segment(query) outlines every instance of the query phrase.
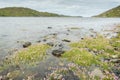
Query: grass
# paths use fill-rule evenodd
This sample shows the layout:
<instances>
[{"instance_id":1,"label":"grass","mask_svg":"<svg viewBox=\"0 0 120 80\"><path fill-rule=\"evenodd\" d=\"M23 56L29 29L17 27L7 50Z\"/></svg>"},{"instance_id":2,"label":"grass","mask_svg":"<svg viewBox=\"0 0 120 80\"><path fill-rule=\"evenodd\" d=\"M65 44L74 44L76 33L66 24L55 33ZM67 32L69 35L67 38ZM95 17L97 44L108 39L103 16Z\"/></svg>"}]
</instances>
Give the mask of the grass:
<instances>
[{"instance_id":1,"label":"grass","mask_svg":"<svg viewBox=\"0 0 120 80\"><path fill-rule=\"evenodd\" d=\"M85 39L80 41L80 42L75 43L71 43L70 45L71 47L84 48L89 48L91 50L98 49L96 50L101 50L107 48L105 47L109 45L109 40L108 40L105 38L101 36L97 36L97 38L85 38Z\"/></svg>"},{"instance_id":2,"label":"grass","mask_svg":"<svg viewBox=\"0 0 120 80\"><path fill-rule=\"evenodd\" d=\"M111 43L112 41L112 46L116 47L120 47L120 33L116 36L118 37L112 38Z\"/></svg>"},{"instance_id":3,"label":"grass","mask_svg":"<svg viewBox=\"0 0 120 80\"><path fill-rule=\"evenodd\" d=\"M96 38L85 38L85 39L78 42L72 43L70 45L72 49L69 51L68 51L62 55L63 58L67 58L67 60L71 61L81 66L90 66L94 64L95 65L97 65L104 69L108 69L110 68L109 66L113 67L112 66L112 63L108 63L110 64L101 61L101 59L108 58L108 59L115 55L119 56L120 55L119 51L115 51L114 49L115 47L120 48L119 43L116 43L117 40L120 40L119 34L116 38L118 39L112 38L114 39L107 39L101 36L97 36ZM96 51L97 54L97 55L91 54L95 52L94 51ZM100 53L97 53L98 52L101 52L99 51L103 51L103 52L99 54ZM112 44L109 42L112 41ZM88 49L90 50L86 50L86 48Z\"/></svg>"},{"instance_id":4,"label":"grass","mask_svg":"<svg viewBox=\"0 0 120 80\"><path fill-rule=\"evenodd\" d=\"M20 64L33 64L38 61L43 60L46 54L46 50L49 48L51 48L47 45L39 44L41 45L37 45L31 46L28 48L24 50L19 51L18 53L13 56L12 56L11 60L15 62L13 63Z\"/></svg>"},{"instance_id":5,"label":"grass","mask_svg":"<svg viewBox=\"0 0 120 80\"><path fill-rule=\"evenodd\" d=\"M63 54L62 57L66 58L71 61L79 65L84 66L89 66L93 64L97 64L100 62L96 60L96 57L87 51L85 50L81 50L78 48L73 48L73 49ZM88 59L89 59L89 60L88 61Z\"/></svg>"},{"instance_id":6,"label":"grass","mask_svg":"<svg viewBox=\"0 0 120 80\"><path fill-rule=\"evenodd\" d=\"M37 64L37 62L39 62L45 58L46 52L47 49L50 48L48 45L44 44L38 44L36 45L31 46L26 49L21 50L8 58L9 59L5 60L4 59L3 66L0 66L0 70L2 71L6 69L7 68L8 68L12 65L13 66L17 66L15 65L29 67Z\"/></svg>"}]
</instances>

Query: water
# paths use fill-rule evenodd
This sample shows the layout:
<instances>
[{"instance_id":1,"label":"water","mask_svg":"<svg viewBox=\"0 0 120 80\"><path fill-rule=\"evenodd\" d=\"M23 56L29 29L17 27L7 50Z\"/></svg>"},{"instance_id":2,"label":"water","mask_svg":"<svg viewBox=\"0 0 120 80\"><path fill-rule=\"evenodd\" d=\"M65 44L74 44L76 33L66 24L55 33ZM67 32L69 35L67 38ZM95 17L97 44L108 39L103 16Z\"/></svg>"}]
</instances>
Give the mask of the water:
<instances>
[{"instance_id":1,"label":"water","mask_svg":"<svg viewBox=\"0 0 120 80\"><path fill-rule=\"evenodd\" d=\"M43 37L52 33L59 33L58 36L59 39L61 39L65 38L73 40L73 41L79 39L80 37L84 37L87 34L89 34L89 29L93 28L96 32L101 33L105 31L103 30L109 29L107 30L112 30L114 25L120 24L120 18L87 18L67 17L36 17L29 17L31 18L25 17L1 17L0 20L0 58L4 57L4 56L8 55L8 51L15 48L22 48L22 45L17 43L17 41L30 41L34 43L38 40L39 40ZM67 32L68 28L72 28L70 27L78 27L81 29L79 30L75 30L71 32L69 32L69 35L65 35ZM48 27L52 27L52 29L48 29Z\"/></svg>"}]
</instances>

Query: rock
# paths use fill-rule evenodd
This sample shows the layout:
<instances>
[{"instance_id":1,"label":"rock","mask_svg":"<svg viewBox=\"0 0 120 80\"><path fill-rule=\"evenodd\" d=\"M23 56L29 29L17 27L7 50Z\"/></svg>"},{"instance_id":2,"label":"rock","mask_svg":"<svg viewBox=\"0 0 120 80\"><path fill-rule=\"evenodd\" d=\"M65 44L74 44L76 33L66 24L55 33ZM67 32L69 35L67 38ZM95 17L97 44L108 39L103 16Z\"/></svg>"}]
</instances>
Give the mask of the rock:
<instances>
[{"instance_id":1,"label":"rock","mask_svg":"<svg viewBox=\"0 0 120 80\"><path fill-rule=\"evenodd\" d=\"M93 51L94 53L98 53L97 49L94 48Z\"/></svg>"},{"instance_id":2,"label":"rock","mask_svg":"<svg viewBox=\"0 0 120 80\"><path fill-rule=\"evenodd\" d=\"M120 59L111 59L110 62L116 63L120 63Z\"/></svg>"},{"instance_id":3,"label":"rock","mask_svg":"<svg viewBox=\"0 0 120 80\"><path fill-rule=\"evenodd\" d=\"M56 33L51 34L55 36L58 34Z\"/></svg>"},{"instance_id":4,"label":"rock","mask_svg":"<svg viewBox=\"0 0 120 80\"><path fill-rule=\"evenodd\" d=\"M92 31L95 29L91 28L88 30Z\"/></svg>"},{"instance_id":5,"label":"rock","mask_svg":"<svg viewBox=\"0 0 120 80\"><path fill-rule=\"evenodd\" d=\"M118 55L111 55L111 56L113 59L118 58Z\"/></svg>"},{"instance_id":6,"label":"rock","mask_svg":"<svg viewBox=\"0 0 120 80\"><path fill-rule=\"evenodd\" d=\"M52 29L52 27L48 27L48 29Z\"/></svg>"},{"instance_id":7,"label":"rock","mask_svg":"<svg viewBox=\"0 0 120 80\"><path fill-rule=\"evenodd\" d=\"M70 40L64 39L61 41L68 42L72 42Z\"/></svg>"},{"instance_id":8,"label":"rock","mask_svg":"<svg viewBox=\"0 0 120 80\"><path fill-rule=\"evenodd\" d=\"M84 38L81 38L82 41Z\"/></svg>"},{"instance_id":9,"label":"rock","mask_svg":"<svg viewBox=\"0 0 120 80\"><path fill-rule=\"evenodd\" d=\"M5 76L0 76L0 80L10 80L7 76L3 75Z\"/></svg>"},{"instance_id":10,"label":"rock","mask_svg":"<svg viewBox=\"0 0 120 80\"><path fill-rule=\"evenodd\" d=\"M42 40L45 42L48 40L44 39Z\"/></svg>"},{"instance_id":11,"label":"rock","mask_svg":"<svg viewBox=\"0 0 120 80\"><path fill-rule=\"evenodd\" d=\"M23 44L23 48L29 47L32 43L30 42L26 42Z\"/></svg>"},{"instance_id":12,"label":"rock","mask_svg":"<svg viewBox=\"0 0 120 80\"><path fill-rule=\"evenodd\" d=\"M70 29L67 29L68 32L70 32Z\"/></svg>"},{"instance_id":13,"label":"rock","mask_svg":"<svg viewBox=\"0 0 120 80\"><path fill-rule=\"evenodd\" d=\"M39 43L42 41L40 40L36 41Z\"/></svg>"},{"instance_id":14,"label":"rock","mask_svg":"<svg viewBox=\"0 0 120 80\"><path fill-rule=\"evenodd\" d=\"M53 50L52 53L54 56L59 57L64 53L64 52L66 52L61 49L55 49L57 50Z\"/></svg>"},{"instance_id":15,"label":"rock","mask_svg":"<svg viewBox=\"0 0 120 80\"><path fill-rule=\"evenodd\" d=\"M3 80L3 76L0 76L0 80Z\"/></svg>"},{"instance_id":16,"label":"rock","mask_svg":"<svg viewBox=\"0 0 120 80\"><path fill-rule=\"evenodd\" d=\"M54 46L54 43L52 42L48 42L47 45L52 46Z\"/></svg>"},{"instance_id":17,"label":"rock","mask_svg":"<svg viewBox=\"0 0 120 80\"><path fill-rule=\"evenodd\" d=\"M95 68L91 73L91 77L95 77L96 76L100 78L104 78L104 74L102 72L99 68Z\"/></svg>"},{"instance_id":18,"label":"rock","mask_svg":"<svg viewBox=\"0 0 120 80\"><path fill-rule=\"evenodd\" d=\"M90 35L90 37L94 37L94 35Z\"/></svg>"},{"instance_id":19,"label":"rock","mask_svg":"<svg viewBox=\"0 0 120 80\"><path fill-rule=\"evenodd\" d=\"M58 80L62 80L63 76L64 75L59 75L58 78Z\"/></svg>"},{"instance_id":20,"label":"rock","mask_svg":"<svg viewBox=\"0 0 120 80\"><path fill-rule=\"evenodd\" d=\"M101 50L97 53L99 54L103 54L104 52L104 50Z\"/></svg>"},{"instance_id":21,"label":"rock","mask_svg":"<svg viewBox=\"0 0 120 80\"><path fill-rule=\"evenodd\" d=\"M117 47L115 47L114 50L118 51L120 49Z\"/></svg>"}]
</instances>

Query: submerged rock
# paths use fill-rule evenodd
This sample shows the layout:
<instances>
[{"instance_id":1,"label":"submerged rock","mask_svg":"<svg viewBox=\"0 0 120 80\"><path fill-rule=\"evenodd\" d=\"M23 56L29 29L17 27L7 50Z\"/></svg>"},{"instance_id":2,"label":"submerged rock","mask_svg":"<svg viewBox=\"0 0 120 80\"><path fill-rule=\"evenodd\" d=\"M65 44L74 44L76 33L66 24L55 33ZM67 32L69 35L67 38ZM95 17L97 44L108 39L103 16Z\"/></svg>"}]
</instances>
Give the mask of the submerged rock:
<instances>
[{"instance_id":1,"label":"submerged rock","mask_svg":"<svg viewBox=\"0 0 120 80\"><path fill-rule=\"evenodd\" d=\"M23 44L23 48L29 47L32 43L30 42L26 42Z\"/></svg>"},{"instance_id":2,"label":"submerged rock","mask_svg":"<svg viewBox=\"0 0 120 80\"><path fill-rule=\"evenodd\" d=\"M48 27L48 29L52 29L52 27Z\"/></svg>"},{"instance_id":3,"label":"submerged rock","mask_svg":"<svg viewBox=\"0 0 120 80\"><path fill-rule=\"evenodd\" d=\"M68 42L72 42L70 40L64 39L61 41Z\"/></svg>"}]
</instances>

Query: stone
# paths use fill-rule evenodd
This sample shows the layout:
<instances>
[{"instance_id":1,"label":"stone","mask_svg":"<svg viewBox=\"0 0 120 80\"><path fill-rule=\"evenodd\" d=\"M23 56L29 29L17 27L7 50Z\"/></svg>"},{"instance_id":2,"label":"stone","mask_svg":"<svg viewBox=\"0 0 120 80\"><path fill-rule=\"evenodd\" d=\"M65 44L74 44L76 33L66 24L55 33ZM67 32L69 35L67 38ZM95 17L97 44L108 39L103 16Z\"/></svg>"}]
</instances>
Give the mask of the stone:
<instances>
[{"instance_id":1,"label":"stone","mask_svg":"<svg viewBox=\"0 0 120 80\"><path fill-rule=\"evenodd\" d=\"M54 56L59 57L64 53L64 52L66 52L61 49L55 49L57 50L53 50L52 53Z\"/></svg>"},{"instance_id":2,"label":"stone","mask_svg":"<svg viewBox=\"0 0 120 80\"><path fill-rule=\"evenodd\" d=\"M104 78L104 74L102 72L99 68L95 68L91 73L91 76L94 77L96 76L100 78Z\"/></svg>"},{"instance_id":3,"label":"stone","mask_svg":"<svg viewBox=\"0 0 120 80\"><path fill-rule=\"evenodd\" d=\"M48 40L44 39L42 40L45 42Z\"/></svg>"},{"instance_id":4,"label":"stone","mask_svg":"<svg viewBox=\"0 0 120 80\"><path fill-rule=\"evenodd\" d=\"M66 42L72 42L70 40L64 39L61 41Z\"/></svg>"},{"instance_id":5,"label":"stone","mask_svg":"<svg viewBox=\"0 0 120 80\"><path fill-rule=\"evenodd\" d=\"M48 27L48 29L52 29L52 27Z\"/></svg>"},{"instance_id":6,"label":"stone","mask_svg":"<svg viewBox=\"0 0 120 80\"><path fill-rule=\"evenodd\" d=\"M110 62L116 63L120 63L120 59L111 59Z\"/></svg>"},{"instance_id":7,"label":"stone","mask_svg":"<svg viewBox=\"0 0 120 80\"><path fill-rule=\"evenodd\" d=\"M52 42L48 42L47 45L52 46L54 46L54 43Z\"/></svg>"},{"instance_id":8,"label":"stone","mask_svg":"<svg viewBox=\"0 0 120 80\"><path fill-rule=\"evenodd\" d=\"M36 41L39 43L42 41L40 40Z\"/></svg>"},{"instance_id":9,"label":"stone","mask_svg":"<svg viewBox=\"0 0 120 80\"><path fill-rule=\"evenodd\" d=\"M84 38L81 38L82 41Z\"/></svg>"},{"instance_id":10,"label":"stone","mask_svg":"<svg viewBox=\"0 0 120 80\"><path fill-rule=\"evenodd\" d=\"M32 43L30 42L26 42L23 44L23 48L29 47Z\"/></svg>"}]
</instances>

